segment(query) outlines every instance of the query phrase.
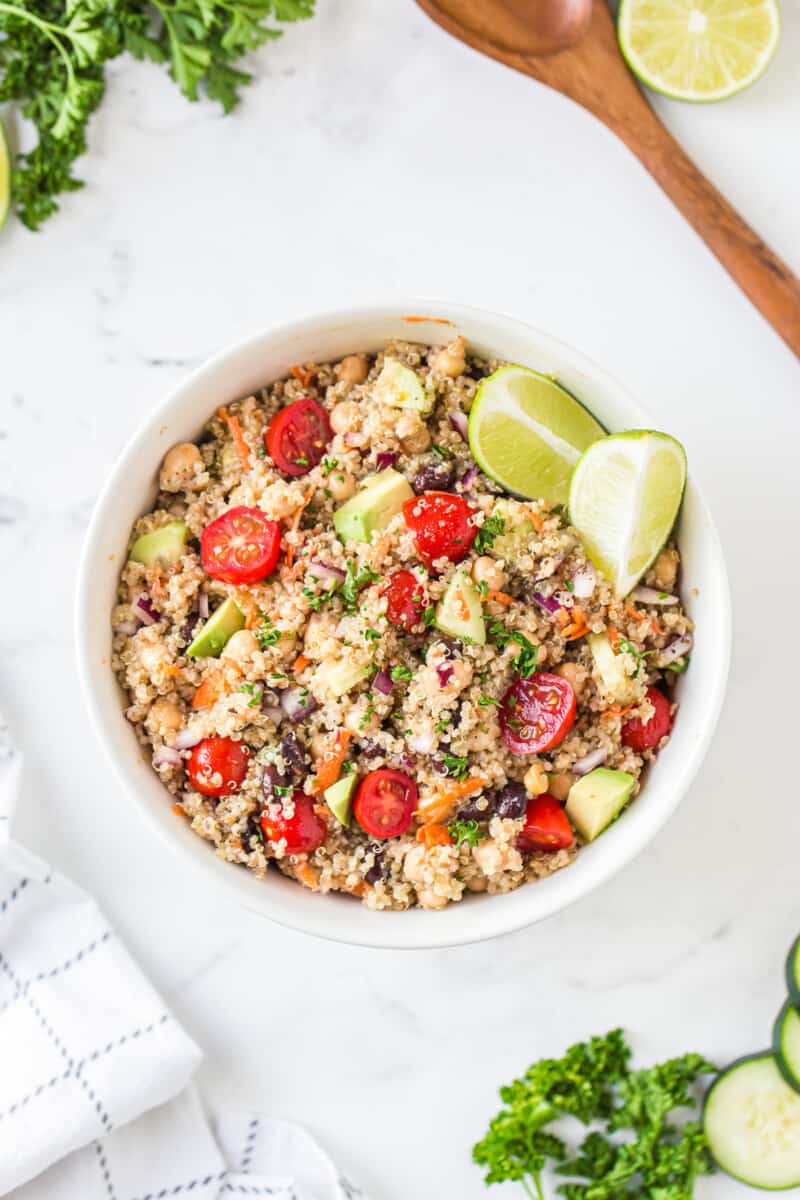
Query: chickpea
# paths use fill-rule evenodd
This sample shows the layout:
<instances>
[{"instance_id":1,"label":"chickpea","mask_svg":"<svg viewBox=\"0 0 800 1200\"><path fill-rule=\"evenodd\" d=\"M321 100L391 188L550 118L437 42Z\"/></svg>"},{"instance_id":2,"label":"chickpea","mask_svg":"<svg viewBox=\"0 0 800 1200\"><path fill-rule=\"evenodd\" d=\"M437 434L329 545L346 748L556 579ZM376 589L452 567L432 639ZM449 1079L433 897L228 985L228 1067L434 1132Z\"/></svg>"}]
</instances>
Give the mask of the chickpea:
<instances>
[{"instance_id":1,"label":"chickpea","mask_svg":"<svg viewBox=\"0 0 800 1200\"><path fill-rule=\"evenodd\" d=\"M153 703L147 715L147 726L157 733L176 733L181 727L183 720L179 707L171 701L161 698Z\"/></svg>"},{"instance_id":2,"label":"chickpea","mask_svg":"<svg viewBox=\"0 0 800 1200\"><path fill-rule=\"evenodd\" d=\"M350 474L338 471L334 471L328 476L327 483L327 488L330 492L333 499L337 501L341 501L349 499L354 493L356 489L355 481Z\"/></svg>"},{"instance_id":3,"label":"chickpea","mask_svg":"<svg viewBox=\"0 0 800 1200\"><path fill-rule=\"evenodd\" d=\"M302 489L281 479L266 487L260 499L259 506L267 516L275 520L284 519L296 511L303 500Z\"/></svg>"},{"instance_id":4,"label":"chickpea","mask_svg":"<svg viewBox=\"0 0 800 1200\"><path fill-rule=\"evenodd\" d=\"M159 480L160 487L162 491L176 492L186 489L195 490L203 485L201 477L204 470L204 464L198 447L193 443L182 443L174 446L168 451L163 460L160 471Z\"/></svg>"},{"instance_id":5,"label":"chickpea","mask_svg":"<svg viewBox=\"0 0 800 1200\"><path fill-rule=\"evenodd\" d=\"M361 413L358 405L353 401L342 401L334 407L330 414L330 424L335 433L343 434L349 431L354 431L361 427Z\"/></svg>"},{"instance_id":6,"label":"chickpea","mask_svg":"<svg viewBox=\"0 0 800 1200\"><path fill-rule=\"evenodd\" d=\"M487 880L485 876L474 876L466 880L466 888L471 892L477 893L486 891L487 885Z\"/></svg>"},{"instance_id":7,"label":"chickpea","mask_svg":"<svg viewBox=\"0 0 800 1200\"><path fill-rule=\"evenodd\" d=\"M310 748L312 757L315 762L320 762L326 755L329 749L330 742L329 735L318 731L311 736L310 743Z\"/></svg>"},{"instance_id":8,"label":"chickpea","mask_svg":"<svg viewBox=\"0 0 800 1200\"><path fill-rule=\"evenodd\" d=\"M422 908L433 910L440 910L447 906L449 902L448 898L437 893L431 888L424 888L417 891L417 898L419 903Z\"/></svg>"},{"instance_id":9,"label":"chickpea","mask_svg":"<svg viewBox=\"0 0 800 1200\"><path fill-rule=\"evenodd\" d=\"M466 368L465 341L464 337L457 337L436 353L430 359L430 364L435 371L446 376L454 378L462 374Z\"/></svg>"},{"instance_id":10,"label":"chickpea","mask_svg":"<svg viewBox=\"0 0 800 1200\"><path fill-rule=\"evenodd\" d=\"M577 697L581 690L586 677L586 671L573 662L564 662L556 668L556 673L569 682Z\"/></svg>"},{"instance_id":11,"label":"chickpea","mask_svg":"<svg viewBox=\"0 0 800 1200\"><path fill-rule=\"evenodd\" d=\"M403 867L404 876L407 881L417 884L424 883L426 862L426 847L421 843L415 843L408 851L405 856Z\"/></svg>"},{"instance_id":12,"label":"chickpea","mask_svg":"<svg viewBox=\"0 0 800 1200\"><path fill-rule=\"evenodd\" d=\"M367 357L362 354L345 356L338 365L336 369L337 376L340 381L353 385L362 383L366 379L368 372L368 364Z\"/></svg>"},{"instance_id":13,"label":"chickpea","mask_svg":"<svg viewBox=\"0 0 800 1200\"><path fill-rule=\"evenodd\" d=\"M489 590L501 591L507 582L507 575L490 556L480 556L474 563L472 567L472 577L476 584L485 584Z\"/></svg>"},{"instance_id":14,"label":"chickpea","mask_svg":"<svg viewBox=\"0 0 800 1200\"><path fill-rule=\"evenodd\" d=\"M221 652L221 657L243 665L250 661L255 653L259 650L259 645L254 635L248 630L239 630L232 635Z\"/></svg>"},{"instance_id":15,"label":"chickpea","mask_svg":"<svg viewBox=\"0 0 800 1200\"><path fill-rule=\"evenodd\" d=\"M576 779L576 776L570 772L561 772L550 777L548 790L551 795L560 802L566 801L570 790Z\"/></svg>"},{"instance_id":16,"label":"chickpea","mask_svg":"<svg viewBox=\"0 0 800 1200\"><path fill-rule=\"evenodd\" d=\"M413 411L402 412L398 419L395 430L403 448L406 452L415 453L426 450L431 442L431 436L426 426L417 412Z\"/></svg>"},{"instance_id":17,"label":"chickpea","mask_svg":"<svg viewBox=\"0 0 800 1200\"><path fill-rule=\"evenodd\" d=\"M523 783L529 795L534 796L543 794L548 791L548 776L541 762L536 761L531 764L523 778Z\"/></svg>"},{"instance_id":18,"label":"chickpea","mask_svg":"<svg viewBox=\"0 0 800 1200\"><path fill-rule=\"evenodd\" d=\"M665 549L658 556L654 565L653 572L656 586L665 591L670 591L676 584L678 565L678 555L674 549Z\"/></svg>"}]
</instances>

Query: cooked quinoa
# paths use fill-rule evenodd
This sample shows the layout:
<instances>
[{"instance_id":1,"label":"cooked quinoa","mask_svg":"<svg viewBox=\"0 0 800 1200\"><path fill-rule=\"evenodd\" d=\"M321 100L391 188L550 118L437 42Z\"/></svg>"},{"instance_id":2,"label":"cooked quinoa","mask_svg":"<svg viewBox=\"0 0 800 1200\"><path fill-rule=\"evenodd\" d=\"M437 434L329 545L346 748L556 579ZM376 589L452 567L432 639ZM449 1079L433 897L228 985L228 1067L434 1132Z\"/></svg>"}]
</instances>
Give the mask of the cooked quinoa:
<instances>
[{"instance_id":1,"label":"cooked quinoa","mask_svg":"<svg viewBox=\"0 0 800 1200\"><path fill-rule=\"evenodd\" d=\"M176 445L164 456L155 507L134 524L130 543L175 521L187 526L186 539L172 559L125 563L113 617L113 667L128 699L126 713L179 815L225 859L262 877L276 869L318 892L347 892L374 909L441 908L471 892L503 893L570 865L582 840L568 829L569 846L534 850L522 835L530 799L547 794L563 805L579 774L598 764L633 775L635 797L643 772L660 747L636 751L621 738L625 723L654 717L648 686L669 696L676 674L687 666L692 627L677 597L678 547L667 545L634 595L621 601L588 560L562 509L506 496L477 469L461 432L480 381L502 364L470 355L461 338L443 349L396 341L375 355L350 355L337 363L309 364L213 415L196 444ZM368 478L388 468L404 477L417 497L433 491L467 500L475 539L459 563L444 556L422 564L416 537L401 510L368 541L341 541L332 519ZM199 539L211 522L238 505L257 510L279 526L280 558L268 578L238 586L211 576L204 568ZM561 743L537 754L511 752L501 732L501 701L520 674L530 679L543 672L575 695L575 719ZM320 785L352 774L359 783L384 768L404 774L418 789L412 818L402 834L380 838L360 827L356 810L344 826L327 805ZM281 471L265 448L265 433L277 413L306 396L326 410L330 423L324 455L316 465L298 453L294 475ZM436 623L437 608L457 572L473 580L486 630L486 644L447 635ZM190 765L207 738L233 739L243 778L224 795L207 794L193 786ZM208 617L232 598L242 622L218 654L186 654ZM427 413L385 402L386 361L413 369L433 409ZM387 582L402 569L419 581L413 629L398 625L387 617ZM593 634L605 634L626 680L627 695L610 694L589 645ZM279 831L301 805L321 832L315 849L296 853ZM331 667L353 666L354 681L340 695L330 686Z\"/></svg>"}]
</instances>

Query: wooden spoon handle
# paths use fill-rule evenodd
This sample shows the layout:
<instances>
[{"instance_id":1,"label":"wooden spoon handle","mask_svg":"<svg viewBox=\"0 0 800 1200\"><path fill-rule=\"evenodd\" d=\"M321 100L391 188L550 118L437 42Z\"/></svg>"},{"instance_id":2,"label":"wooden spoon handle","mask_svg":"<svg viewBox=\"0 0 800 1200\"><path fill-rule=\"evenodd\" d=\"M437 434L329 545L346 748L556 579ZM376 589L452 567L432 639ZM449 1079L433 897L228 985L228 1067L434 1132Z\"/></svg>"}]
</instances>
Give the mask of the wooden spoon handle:
<instances>
[{"instance_id":1,"label":"wooden spoon handle","mask_svg":"<svg viewBox=\"0 0 800 1200\"><path fill-rule=\"evenodd\" d=\"M649 105L643 104L634 122L620 121L607 122L640 160L756 307L796 355L800 358L800 280L770 249L698 169L662 124Z\"/></svg>"}]
</instances>

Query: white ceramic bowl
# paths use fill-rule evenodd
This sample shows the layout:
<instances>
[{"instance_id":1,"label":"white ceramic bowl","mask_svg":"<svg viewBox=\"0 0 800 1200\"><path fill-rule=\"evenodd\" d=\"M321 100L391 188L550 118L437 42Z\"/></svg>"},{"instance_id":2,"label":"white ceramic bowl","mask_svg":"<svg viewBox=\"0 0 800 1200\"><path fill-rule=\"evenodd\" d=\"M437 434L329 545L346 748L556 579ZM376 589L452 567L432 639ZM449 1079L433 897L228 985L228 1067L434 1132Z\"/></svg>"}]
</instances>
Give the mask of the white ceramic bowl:
<instances>
[{"instance_id":1,"label":"white ceramic bowl","mask_svg":"<svg viewBox=\"0 0 800 1200\"><path fill-rule=\"evenodd\" d=\"M175 851L177 871L187 864L195 869L189 884L221 886L248 908L281 923L320 936L361 945L400 948L426 948L478 941L523 927L555 913L602 883L640 852L666 821L688 788L712 737L726 685L730 637L729 593L721 548L709 513L690 472L679 527L685 601L697 628L690 672L679 680L680 712L670 741L658 758L637 800L601 838L581 850L570 868L501 896L471 896L441 912L376 913L344 896L314 894L274 871L263 880L216 857L212 848L171 812L170 798L146 761L124 711L124 697L108 665L111 649L110 616L129 531L135 519L153 505L159 462L171 444L195 438L213 410L284 375L294 362L334 360L349 352L378 350L388 339L399 337L437 345L462 332L473 350L555 374L611 432L652 425L622 386L573 349L511 318L449 304L411 301L317 316L257 335L218 355L196 371L155 409L119 458L96 504L80 564L76 611L76 636L80 675L95 728L132 801ZM424 314L447 319L449 325L432 320L410 322L402 314Z\"/></svg>"}]
</instances>

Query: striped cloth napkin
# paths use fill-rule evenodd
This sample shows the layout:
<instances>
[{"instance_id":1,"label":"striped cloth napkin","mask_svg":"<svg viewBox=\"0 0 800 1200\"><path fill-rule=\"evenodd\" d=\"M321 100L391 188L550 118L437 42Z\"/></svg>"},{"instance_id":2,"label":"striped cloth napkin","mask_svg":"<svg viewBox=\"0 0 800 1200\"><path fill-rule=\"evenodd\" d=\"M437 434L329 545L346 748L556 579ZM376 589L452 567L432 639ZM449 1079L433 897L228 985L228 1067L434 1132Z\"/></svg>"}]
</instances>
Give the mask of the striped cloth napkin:
<instances>
[{"instance_id":1,"label":"striped cloth napkin","mask_svg":"<svg viewBox=\"0 0 800 1200\"><path fill-rule=\"evenodd\" d=\"M222 1200L239 1197L297 1200L366 1200L363 1193L346 1180L303 1128L287 1122L244 1115L223 1116L212 1131L190 1081L202 1053L175 1020L89 896L11 840L10 828L21 760L0 717L0 1195L23 1200Z\"/></svg>"}]
</instances>

